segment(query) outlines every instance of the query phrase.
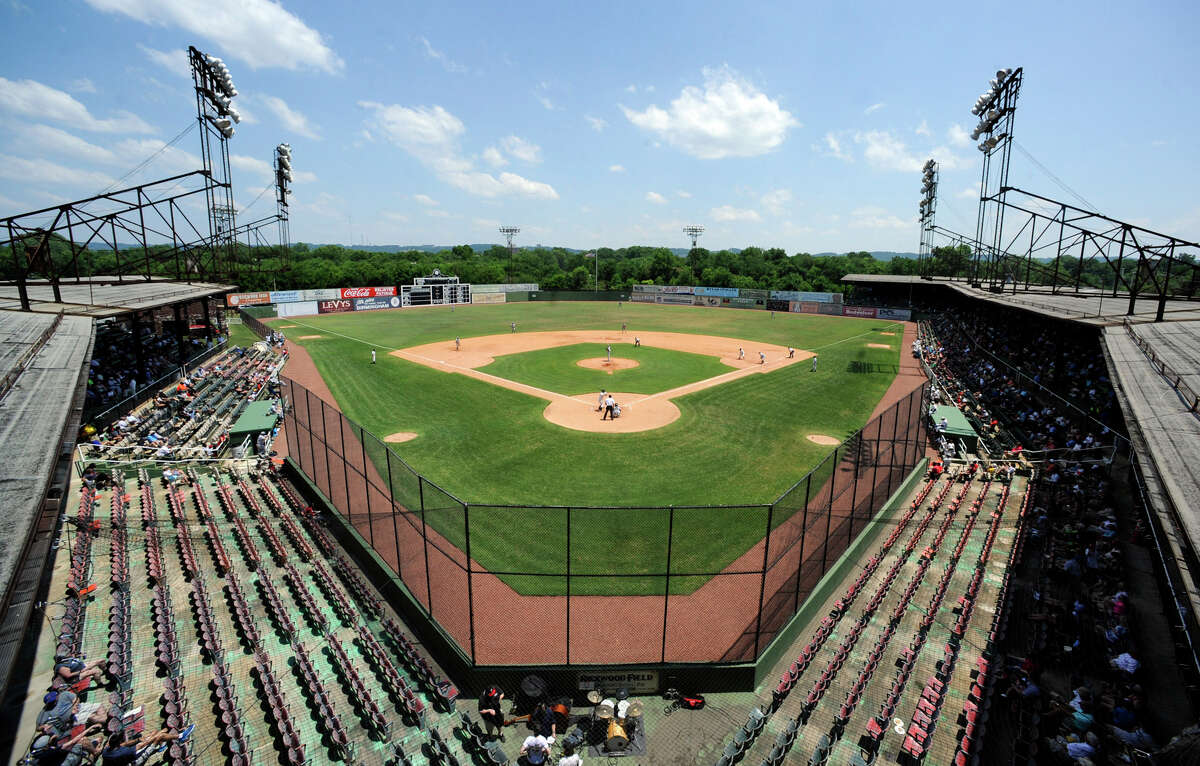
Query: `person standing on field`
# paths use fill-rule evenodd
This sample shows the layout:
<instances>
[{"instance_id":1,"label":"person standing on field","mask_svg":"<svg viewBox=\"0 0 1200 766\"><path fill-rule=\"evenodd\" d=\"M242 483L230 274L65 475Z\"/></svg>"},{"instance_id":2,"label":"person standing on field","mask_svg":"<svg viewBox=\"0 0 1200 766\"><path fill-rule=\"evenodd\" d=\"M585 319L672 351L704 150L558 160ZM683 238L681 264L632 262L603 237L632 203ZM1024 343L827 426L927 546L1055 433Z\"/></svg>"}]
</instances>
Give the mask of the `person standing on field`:
<instances>
[{"instance_id":1,"label":"person standing on field","mask_svg":"<svg viewBox=\"0 0 1200 766\"><path fill-rule=\"evenodd\" d=\"M602 389L599 395L597 404L596 411L599 411L603 408L605 400L607 396L606 390Z\"/></svg>"},{"instance_id":2,"label":"person standing on field","mask_svg":"<svg viewBox=\"0 0 1200 766\"><path fill-rule=\"evenodd\" d=\"M611 419L616 419L612 417L616 404L615 400L610 393L604 400L604 413L602 416L602 420Z\"/></svg>"},{"instance_id":3,"label":"person standing on field","mask_svg":"<svg viewBox=\"0 0 1200 766\"><path fill-rule=\"evenodd\" d=\"M621 332L624 333L625 333L626 329L626 323L624 322L622 322L621 328Z\"/></svg>"},{"instance_id":4,"label":"person standing on field","mask_svg":"<svg viewBox=\"0 0 1200 766\"><path fill-rule=\"evenodd\" d=\"M760 364L765 364L765 353L761 351L759 352L760 360Z\"/></svg>"},{"instance_id":5,"label":"person standing on field","mask_svg":"<svg viewBox=\"0 0 1200 766\"><path fill-rule=\"evenodd\" d=\"M515 333L516 331L516 325L515 321L514 321L510 323L511 333Z\"/></svg>"},{"instance_id":6,"label":"person standing on field","mask_svg":"<svg viewBox=\"0 0 1200 766\"><path fill-rule=\"evenodd\" d=\"M789 346L788 351L788 357L789 359L794 358L795 350L794 348Z\"/></svg>"},{"instance_id":7,"label":"person standing on field","mask_svg":"<svg viewBox=\"0 0 1200 766\"><path fill-rule=\"evenodd\" d=\"M817 372L818 356L814 354L812 361L811 372Z\"/></svg>"},{"instance_id":8,"label":"person standing on field","mask_svg":"<svg viewBox=\"0 0 1200 766\"><path fill-rule=\"evenodd\" d=\"M634 345L636 349L637 348L641 346L640 337L635 336L635 341Z\"/></svg>"},{"instance_id":9,"label":"person standing on field","mask_svg":"<svg viewBox=\"0 0 1200 766\"><path fill-rule=\"evenodd\" d=\"M611 352L612 354L611 344L610 344L606 346L607 361L611 364Z\"/></svg>"},{"instance_id":10,"label":"person standing on field","mask_svg":"<svg viewBox=\"0 0 1200 766\"><path fill-rule=\"evenodd\" d=\"M371 353L371 363L372 365L376 364L376 350L372 348Z\"/></svg>"},{"instance_id":11,"label":"person standing on field","mask_svg":"<svg viewBox=\"0 0 1200 766\"><path fill-rule=\"evenodd\" d=\"M456 351L460 351L461 349L461 337L456 337Z\"/></svg>"},{"instance_id":12,"label":"person standing on field","mask_svg":"<svg viewBox=\"0 0 1200 766\"><path fill-rule=\"evenodd\" d=\"M743 360L744 358L744 350L739 345L738 352L738 360Z\"/></svg>"}]
</instances>

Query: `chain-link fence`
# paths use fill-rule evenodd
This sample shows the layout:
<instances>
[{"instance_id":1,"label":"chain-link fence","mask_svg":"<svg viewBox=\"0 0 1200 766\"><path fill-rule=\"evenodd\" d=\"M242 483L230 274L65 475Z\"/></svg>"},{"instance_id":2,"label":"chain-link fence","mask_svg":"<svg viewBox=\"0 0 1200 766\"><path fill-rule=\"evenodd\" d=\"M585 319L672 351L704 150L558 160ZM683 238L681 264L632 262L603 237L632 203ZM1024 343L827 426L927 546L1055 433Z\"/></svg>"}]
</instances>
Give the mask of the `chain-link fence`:
<instances>
[{"instance_id":1,"label":"chain-link fence","mask_svg":"<svg viewBox=\"0 0 1200 766\"><path fill-rule=\"evenodd\" d=\"M464 502L415 471L385 444L303 386L283 377L282 392L288 405L285 420L290 451L300 468L399 579L424 611L474 665L743 662L755 660L802 606L808 595L922 458L927 448L923 417L928 386L916 389L872 419L773 503L726 506L601 507L492 505Z\"/></svg>"}]
</instances>

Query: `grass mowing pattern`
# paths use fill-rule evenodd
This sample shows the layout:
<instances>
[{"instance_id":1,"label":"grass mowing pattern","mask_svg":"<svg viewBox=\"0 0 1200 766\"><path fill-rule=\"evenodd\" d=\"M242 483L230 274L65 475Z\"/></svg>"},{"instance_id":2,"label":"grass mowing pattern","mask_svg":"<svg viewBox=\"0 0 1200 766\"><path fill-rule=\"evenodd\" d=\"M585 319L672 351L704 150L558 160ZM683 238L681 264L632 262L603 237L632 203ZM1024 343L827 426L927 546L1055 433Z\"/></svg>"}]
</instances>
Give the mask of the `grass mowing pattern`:
<instances>
[{"instance_id":1,"label":"grass mowing pattern","mask_svg":"<svg viewBox=\"0 0 1200 766\"><path fill-rule=\"evenodd\" d=\"M582 343L535 351L500 356L481 369L489 374L570 396L595 392L601 389L631 393L653 394L726 373L733 369L711 356L646 346L635 348L631 341L627 344L613 344L613 356L637 360L640 366L612 372L580 367L576 362L586 359L606 358L606 344Z\"/></svg>"},{"instance_id":2,"label":"grass mowing pattern","mask_svg":"<svg viewBox=\"0 0 1200 766\"><path fill-rule=\"evenodd\" d=\"M471 555L491 570L564 575L565 512L519 505L576 505L647 506L770 503L832 450L805 439L812 432L844 439L864 424L898 370L900 335L884 336L879 332L900 330L896 323L811 315L634 304L537 302L365 313L289 319L290 335L322 333L323 339L303 342L345 414L380 437L399 431L416 431L421 438L391 447L414 468L466 501L518 506L506 509L471 507ZM523 330L617 329L627 321L630 334L647 331L689 332L764 341L819 351L818 373L806 362L744 378L675 399L682 417L664 428L632 434L592 434L560 428L541 417L546 401L463 376L441 372L382 353L372 368L367 341L383 351L454 338L507 333L512 320ZM655 511L572 510L572 575L661 572L665 559L665 512ZM672 573L717 572L762 538L765 511L743 508L677 512ZM662 593L662 577L582 578L572 579L572 593ZM465 542L461 509L427 513L427 522L458 546ZM503 576L510 585L524 593L562 593L562 578ZM690 592L708 577L671 577L672 592ZM407 482L399 498L415 497ZM867 343L888 344L886 349L867 347Z\"/></svg>"}]
</instances>

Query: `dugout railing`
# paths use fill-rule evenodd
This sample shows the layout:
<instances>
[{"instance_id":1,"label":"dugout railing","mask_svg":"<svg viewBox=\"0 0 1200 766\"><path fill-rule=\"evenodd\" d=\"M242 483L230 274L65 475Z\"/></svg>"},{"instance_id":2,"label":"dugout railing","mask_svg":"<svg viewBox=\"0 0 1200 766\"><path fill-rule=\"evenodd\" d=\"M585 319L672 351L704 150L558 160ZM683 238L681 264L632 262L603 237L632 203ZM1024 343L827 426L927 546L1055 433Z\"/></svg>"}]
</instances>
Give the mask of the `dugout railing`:
<instances>
[{"instance_id":1,"label":"dugout railing","mask_svg":"<svg viewBox=\"0 0 1200 766\"><path fill-rule=\"evenodd\" d=\"M730 506L594 507L478 504L464 501L417 472L385 443L300 384L281 375L289 456L347 528L355 531L376 561L404 586L406 595L461 654L464 663L475 666L718 663L755 662L801 608L807 597L925 455L928 440L924 425L928 383L898 400L837 447L772 503ZM537 563L513 569L504 553L523 546L522 560ZM721 540L716 550L705 541Z\"/></svg>"}]
</instances>

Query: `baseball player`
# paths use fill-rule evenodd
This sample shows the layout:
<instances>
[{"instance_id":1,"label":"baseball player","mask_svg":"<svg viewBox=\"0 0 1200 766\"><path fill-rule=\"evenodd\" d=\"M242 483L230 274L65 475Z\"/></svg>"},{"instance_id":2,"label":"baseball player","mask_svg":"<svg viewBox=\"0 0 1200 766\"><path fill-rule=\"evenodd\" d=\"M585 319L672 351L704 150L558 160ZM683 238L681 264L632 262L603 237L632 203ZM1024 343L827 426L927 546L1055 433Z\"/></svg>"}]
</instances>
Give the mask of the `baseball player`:
<instances>
[{"instance_id":1,"label":"baseball player","mask_svg":"<svg viewBox=\"0 0 1200 766\"><path fill-rule=\"evenodd\" d=\"M739 345L738 352L738 360L743 360L744 358L744 350Z\"/></svg>"},{"instance_id":2,"label":"baseball player","mask_svg":"<svg viewBox=\"0 0 1200 766\"><path fill-rule=\"evenodd\" d=\"M599 411L603 408L605 400L607 396L606 390L602 389L599 395L596 411Z\"/></svg>"},{"instance_id":3,"label":"baseball player","mask_svg":"<svg viewBox=\"0 0 1200 766\"><path fill-rule=\"evenodd\" d=\"M372 365L376 364L376 350L372 348L371 353L371 363Z\"/></svg>"},{"instance_id":4,"label":"baseball player","mask_svg":"<svg viewBox=\"0 0 1200 766\"><path fill-rule=\"evenodd\" d=\"M514 321L510 323L511 334L516 332L516 325L515 321Z\"/></svg>"},{"instance_id":5,"label":"baseball player","mask_svg":"<svg viewBox=\"0 0 1200 766\"><path fill-rule=\"evenodd\" d=\"M636 336L635 337L635 342L634 344L635 348L639 347L641 346L640 337Z\"/></svg>"},{"instance_id":6,"label":"baseball player","mask_svg":"<svg viewBox=\"0 0 1200 766\"><path fill-rule=\"evenodd\" d=\"M795 350L794 348L789 346L788 351L788 357L789 359L794 358Z\"/></svg>"},{"instance_id":7,"label":"baseball player","mask_svg":"<svg viewBox=\"0 0 1200 766\"><path fill-rule=\"evenodd\" d=\"M816 372L817 370L818 357L814 354L812 361L811 372Z\"/></svg>"},{"instance_id":8,"label":"baseball player","mask_svg":"<svg viewBox=\"0 0 1200 766\"><path fill-rule=\"evenodd\" d=\"M461 337L456 336L456 351L460 351L461 349Z\"/></svg>"},{"instance_id":9,"label":"baseball player","mask_svg":"<svg viewBox=\"0 0 1200 766\"><path fill-rule=\"evenodd\" d=\"M765 364L765 353L761 351L759 352L760 360L760 364Z\"/></svg>"}]
</instances>

